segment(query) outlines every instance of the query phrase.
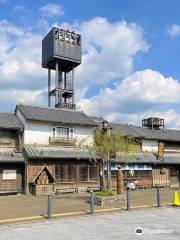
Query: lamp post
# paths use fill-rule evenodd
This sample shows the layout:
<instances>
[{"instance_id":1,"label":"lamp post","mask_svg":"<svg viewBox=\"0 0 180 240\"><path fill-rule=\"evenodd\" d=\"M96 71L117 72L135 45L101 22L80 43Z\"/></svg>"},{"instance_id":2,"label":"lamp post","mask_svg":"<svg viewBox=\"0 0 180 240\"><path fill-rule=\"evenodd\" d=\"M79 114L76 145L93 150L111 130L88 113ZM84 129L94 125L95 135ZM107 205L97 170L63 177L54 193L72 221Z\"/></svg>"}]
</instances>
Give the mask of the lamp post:
<instances>
[{"instance_id":1,"label":"lamp post","mask_svg":"<svg viewBox=\"0 0 180 240\"><path fill-rule=\"evenodd\" d=\"M123 194L124 192L124 180L123 175L122 168L119 164L117 167L118 168L117 175L117 194Z\"/></svg>"}]
</instances>

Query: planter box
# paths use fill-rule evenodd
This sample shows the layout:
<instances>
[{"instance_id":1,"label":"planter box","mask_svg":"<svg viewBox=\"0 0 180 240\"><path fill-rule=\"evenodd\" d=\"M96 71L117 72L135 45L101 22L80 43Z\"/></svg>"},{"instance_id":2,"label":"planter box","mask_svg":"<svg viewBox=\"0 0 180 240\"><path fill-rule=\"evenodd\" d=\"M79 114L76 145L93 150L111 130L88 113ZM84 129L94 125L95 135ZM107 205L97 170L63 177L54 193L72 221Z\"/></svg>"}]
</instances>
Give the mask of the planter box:
<instances>
[{"instance_id":1,"label":"planter box","mask_svg":"<svg viewBox=\"0 0 180 240\"><path fill-rule=\"evenodd\" d=\"M120 194L122 195L111 196L105 197L99 196L95 196L95 204L101 206L117 205L118 203L126 201L126 195L124 194Z\"/></svg>"}]
</instances>

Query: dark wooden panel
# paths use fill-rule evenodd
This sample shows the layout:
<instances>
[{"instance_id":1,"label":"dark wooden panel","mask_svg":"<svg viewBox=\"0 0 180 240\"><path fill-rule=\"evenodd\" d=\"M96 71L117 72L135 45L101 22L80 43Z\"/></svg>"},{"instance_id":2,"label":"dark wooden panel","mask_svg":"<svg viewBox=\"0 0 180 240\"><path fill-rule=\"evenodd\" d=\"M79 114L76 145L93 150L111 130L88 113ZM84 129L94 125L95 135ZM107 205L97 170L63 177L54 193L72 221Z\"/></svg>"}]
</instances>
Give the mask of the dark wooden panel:
<instances>
[{"instance_id":1,"label":"dark wooden panel","mask_svg":"<svg viewBox=\"0 0 180 240\"><path fill-rule=\"evenodd\" d=\"M23 188L23 168L22 166L6 164L1 164L0 167L0 192L13 191L17 191L22 192ZM4 180L3 177L3 170L16 170L16 179L12 180Z\"/></svg>"}]
</instances>

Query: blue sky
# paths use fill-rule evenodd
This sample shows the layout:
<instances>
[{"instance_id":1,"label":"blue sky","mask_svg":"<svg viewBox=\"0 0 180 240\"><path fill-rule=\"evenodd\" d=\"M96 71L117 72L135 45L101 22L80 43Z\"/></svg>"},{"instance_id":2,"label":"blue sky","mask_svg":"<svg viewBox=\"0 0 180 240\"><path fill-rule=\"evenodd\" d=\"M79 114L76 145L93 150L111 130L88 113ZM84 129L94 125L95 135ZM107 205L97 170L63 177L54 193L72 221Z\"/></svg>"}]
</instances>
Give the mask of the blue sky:
<instances>
[{"instance_id":1,"label":"blue sky","mask_svg":"<svg viewBox=\"0 0 180 240\"><path fill-rule=\"evenodd\" d=\"M13 111L16 103L47 105L47 71L41 68L41 39L50 29L53 25L73 29L81 33L83 41L83 55L82 64L76 71L76 101L79 108L91 115L103 116L112 121L140 124L143 117L156 116L164 117L167 125L176 128L180 127L180 58L180 0L153 0L149 1L141 0L87 0L35 1L28 1L0 0L0 86L0 111Z\"/></svg>"}]
</instances>

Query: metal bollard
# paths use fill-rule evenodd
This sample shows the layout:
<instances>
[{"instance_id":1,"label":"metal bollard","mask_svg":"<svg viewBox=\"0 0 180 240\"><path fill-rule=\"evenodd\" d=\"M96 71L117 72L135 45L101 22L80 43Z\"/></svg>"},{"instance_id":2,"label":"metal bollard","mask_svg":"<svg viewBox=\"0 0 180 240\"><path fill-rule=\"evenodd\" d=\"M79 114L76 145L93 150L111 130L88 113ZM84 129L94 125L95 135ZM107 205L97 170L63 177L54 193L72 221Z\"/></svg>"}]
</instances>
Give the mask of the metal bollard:
<instances>
[{"instance_id":1,"label":"metal bollard","mask_svg":"<svg viewBox=\"0 0 180 240\"><path fill-rule=\"evenodd\" d=\"M161 207L160 200L160 190L158 186L157 188L157 207Z\"/></svg>"},{"instance_id":2,"label":"metal bollard","mask_svg":"<svg viewBox=\"0 0 180 240\"><path fill-rule=\"evenodd\" d=\"M48 200L47 213L47 218L50 219L52 214L52 198L49 194L48 196Z\"/></svg>"},{"instance_id":3,"label":"metal bollard","mask_svg":"<svg viewBox=\"0 0 180 240\"><path fill-rule=\"evenodd\" d=\"M90 212L93 216L94 212L94 194L92 189L90 192Z\"/></svg>"},{"instance_id":4,"label":"metal bollard","mask_svg":"<svg viewBox=\"0 0 180 240\"><path fill-rule=\"evenodd\" d=\"M130 192L127 188L127 195L126 193L127 199L127 210L130 210Z\"/></svg>"}]
</instances>

